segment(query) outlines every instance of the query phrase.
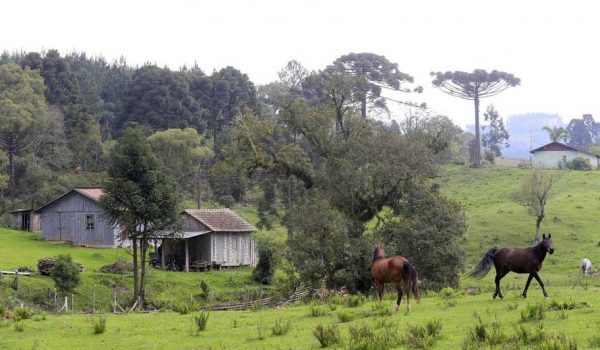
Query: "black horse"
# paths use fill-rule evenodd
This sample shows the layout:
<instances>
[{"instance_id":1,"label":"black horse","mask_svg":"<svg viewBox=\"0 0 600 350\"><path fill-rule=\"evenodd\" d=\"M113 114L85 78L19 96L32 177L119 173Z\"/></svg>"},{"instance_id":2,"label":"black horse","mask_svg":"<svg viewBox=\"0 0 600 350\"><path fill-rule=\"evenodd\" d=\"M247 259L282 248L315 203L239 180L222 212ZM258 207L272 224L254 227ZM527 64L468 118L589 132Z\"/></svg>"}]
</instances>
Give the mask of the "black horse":
<instances>
[{"instance_id":1,"label":"black horse","mask_svg":"<svg viewBox=\"0 0 600 350\"><path fill-rule=\"evenodd\" d=\"M542 267L542 263L545 258L547 253L553 254L554 250L550 233L547 237L543 234L543 240L538 244L533 247L521 249L517 248L506 248L498 249L494 247L487 252L474 270L469 273L469 276L480 279L484 277L491 269L491 264L493 261L496 271L496 275L495 279L496 289L493 295L493 299L497 296L503 299L504 295L500 289L500 281L508 272L512 271L518 273L528 273L529 276L522 295L526 299L528 288L532 279L535 278L543 290L544 297L549 297L538 274Z\"/></svg>"}]
</instances>

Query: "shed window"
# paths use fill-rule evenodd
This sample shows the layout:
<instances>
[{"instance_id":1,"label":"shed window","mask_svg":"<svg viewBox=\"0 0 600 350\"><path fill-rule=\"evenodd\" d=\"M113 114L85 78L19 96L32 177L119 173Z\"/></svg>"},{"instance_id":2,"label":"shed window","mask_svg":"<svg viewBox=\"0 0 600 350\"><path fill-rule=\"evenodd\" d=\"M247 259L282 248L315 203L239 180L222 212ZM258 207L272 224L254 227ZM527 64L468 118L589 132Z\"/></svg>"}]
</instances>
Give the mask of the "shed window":
<instances>
[{"instance_id":1,"label":"shed window","mask_svg":"<svg viewBox=\"0 0 600 350\"><path fill-rule=\"evenodd\" d=\"M94 215L86 215L86 230L94 230L95 226L94 219Z\"/></svg>"}]
</instances>

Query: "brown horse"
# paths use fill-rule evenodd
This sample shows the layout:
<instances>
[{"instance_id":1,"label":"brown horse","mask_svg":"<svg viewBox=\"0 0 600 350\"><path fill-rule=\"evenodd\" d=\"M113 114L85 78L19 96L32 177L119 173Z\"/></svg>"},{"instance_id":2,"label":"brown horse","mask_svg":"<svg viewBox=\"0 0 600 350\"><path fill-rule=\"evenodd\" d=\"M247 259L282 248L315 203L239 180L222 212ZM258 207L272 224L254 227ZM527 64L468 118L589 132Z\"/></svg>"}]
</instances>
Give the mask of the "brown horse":
<instances>
[{"instance_id":1,"label":"brown horse","mask_svg":"<svg viewBox=\"0 0 600 350\"><path fill-rule=\"evenodd\" d=\"M518 273L528 273L529 276L522 294L523 298L527 298L527 291L532 279L535 278L541 287L543 292L544 297L549 297L538 274L542 267L542 263L545 258L547 253L553 254L554 250L550 233L547 237L543 234L543 240L533 247L523 249L513 248L506 248L498 249L494 247L487 252L474 270L469 273L469 276L480 279L484 277L491 269L491 264L493 261L496 271L496 275L495 279L496 289L493 295L493 299L497 296L503 299L504 295L500 289L500 281L508 272L512 271Z\"/></svg>"},{"instance_id":2,"label":"brown horse","mask_svg":"<svg viewBox=\"0 0 600 350\"><path fill-rule=\"evenodd\" d=\"M402 284L406 290L407 310L410 311L409 296L411 292L417 301L417 303L420 299L420 293L418 283L418 275L414 266L408 262L408 260L400 256L395 256L388 258L384 258L384 249L382 245L377 245L374 251L372 269L372 277L377 289L380 302L384 293L384 287L386 283L394 283L396 289L398 293L396 311L398 311L403 294Z\"/></svg>"}]
</instances>

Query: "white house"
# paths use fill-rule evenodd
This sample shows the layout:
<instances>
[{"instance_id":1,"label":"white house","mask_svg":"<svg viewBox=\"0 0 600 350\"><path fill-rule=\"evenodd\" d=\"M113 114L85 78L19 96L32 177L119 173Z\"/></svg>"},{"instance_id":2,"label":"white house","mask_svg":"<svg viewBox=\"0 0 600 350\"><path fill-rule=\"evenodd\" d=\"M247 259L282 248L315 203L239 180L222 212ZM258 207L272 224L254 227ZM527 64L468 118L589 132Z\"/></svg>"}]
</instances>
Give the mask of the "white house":
<instances>
[{"instance_id":1,"label":"white house","mask_svg":"<svg viewBox=\"0 0 600 350\"><path fill-rule=\"evenodd\" d=\"M599 156L586 151L582 150L557 142L552 142L548 144L531 151L533 155L532 165L535 167L552 168L562 168L566 163L578 158L582 158L588 161L593 169L598 168L599 162Z\"/></svg>"}]
</instances>

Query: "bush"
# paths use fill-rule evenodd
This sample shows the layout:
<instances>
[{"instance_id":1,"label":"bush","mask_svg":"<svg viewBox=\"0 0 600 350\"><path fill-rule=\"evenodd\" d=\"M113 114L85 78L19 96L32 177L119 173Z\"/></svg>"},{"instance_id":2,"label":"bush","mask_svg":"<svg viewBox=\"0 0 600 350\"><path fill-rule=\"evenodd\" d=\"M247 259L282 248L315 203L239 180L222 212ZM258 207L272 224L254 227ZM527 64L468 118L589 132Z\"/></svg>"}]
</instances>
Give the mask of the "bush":
<instances>
[{"instance_id":1,"label":"bush","mask_svg":"<svg viewBox=\"0 0 600 350\"><path fill-rule=\"evenodd\" d=\"M172 305L171 307L173 311L178 313L182 315L188 314L195 309L195 305L193 305L189 302L185 301L175 301Z\"/></svg>"},{"instance_id":2,"label":"bush","mask_svg":"<svg viewBox=\"0 0 600 350\"><path fill-rule=\"evenodd\" d=\"M569 338L562 333L549 339L544 340L538 349L543 350L577 350L577 344L575 340Z\"/></svg>"},{"instance_id":3,"label":"bush","mask_svg":"<svg viewBox=\"0 0 600 350\"><path fill-rule=\"evenodd\" d=\"M340 332L336 325L325 326L320 324L314 328L313 333L314 337L318 340L322 348L325 348L335 344L338 344L341 340Z\"/></svg>"},{"instance_id":4,"label":"bush","mask_svg":"<svg viewBox=\"0 0 600 350\"><path fill-rule=\"evenodd\" d=\"M437 339L440 333L442 328L440 320L433 320L428 322L425 325L417 326L408 325L404 339L405 344L409 346L409 348L418 348L422 349L431 347Z\"/></svg>"},{"instance_id":5,"label":"bush","mask_svg":"<svg viewBox=\"0 0 600 350\"><path fill-rule=\"evenodd\" d=\"M35 314L34 310L30 308L26 307L18 307L14 309L14 314L13 316L15 321L19 321L29 319Z\"/></svg>"},{"instance_id":6,"label":"bush","mask_svg":"<svg viewBox=\"0 0 600 350\"><path fill-rule=\"evenodd\" d=\"M309 316L314 317L320 317L325 315L326 313L326 311L324 307L323 306L316 303L311 303L310 307L309 308Z\"/></svg>"},{"instance_id":7,"label":"bush","mask_svg":"<svg viewBox=\"0 0 600 350\"><path fill-rule=\"evenodd\" d=\"M443 302L445 306L445 308L453 307L457 305L457 302L455 298L455 290L449 287L446 287L441 290L439 294L440 298Z\"/></svg>"},{"instance_id":8,"label":"bush","mask_svg":"<svg viewBox=\"0 0 600 350\"><path fill-rule=\"evenodd\" d=\"M539 303L535 304L528 304L525 309L521 310L521 322L535 321L539 321L545 319L545 314L546 308L543 303Z\"/></svg>"},{"instance_id":9,"label":"bush","mask_svg":"<svg viewBox=\"0 0 600 350\"><path fill-rule=\"evenodd\" d=\"M277 319L272 329L272 334L276 336L278 336L283 335L288 333L291 327L291 322L289 321L284 321L280 319Z\"/></svg>"},{"instance_id":10,"label":"bush","mask_svg":"<svg viewBox=\"0 0 600 350\"><path fill-rule=\"evenodd\" d=\"M260 324L257 324L257 331L258 339L262 340L266 339L267 335L267 331L265 326Z\"/></svg>"},{"instance_id":11,"label":"bush","mask_svg":"<svg viewBox=\"0 0 600 350\"><path fill-rule=\"evenodd\" d=\"M53 279L58 290L64 294L72 292L80 283L80 268L78 264L73 261L70 255L59 255L55 260L54 265L50 271L50 275Z\"/></svg>"},{"instance_id":12,"label":"bush","mask_svg":"<svg viewBox=\"0 0 600 350\"><path fill-rule=\"evenodd\" d=\"M273 278L275 266L274 261L273 252L270 248L265 246L261 246L258 251L259 259L258 263L252 274L253 280L258 283L265 284L271 284Z\"/></svg>"},{"instance_id":13,"label":"bush","mask_svg":"<svg viewBox=\"0 0 600 350\"><path fill-rule=\"evenodd\" d=\"M351 295L346 298L346 305L351 308L357 307L364 303L365 299L365 298L359 295Z\"/></svg>"},{"instance_id":14,"label":"bush","mask_svg":"<svg viewBox=\"0 0 600 350\"><path fill-rule=\"evenodd\" d=\"M105 265L100 268L100 271L106 273L121 274L125 274L129 273L133 271L133 263L129 261L123 259L119 259L114 263Z\"/></svg>"},{"instance_id":15,"label":"bush","mask_svg":"<svg viewBox=\"0 0 600 350\"><path fill-rule=\"evenodd\" d=\"M348 311L346 310L340 310L337 314L338 320L342 323L349 322L353 320L354 319L354 315Z\"/></svg>"},{"instance_id":16,"label":"bush","mask_svg":"<svg viewBox=\"0 0 600 350\"><path fill-rule=\"evenodd\" d=\"M21 321L19 321L14 323L14 327L15 331L19 332L23 332L24 330L24 323Z\"/></svg>"},{"instance_id":17,"label":"bush","mask_svg":"<svg viewBox=\"0 0 600 350\"><path fill-rule=\"evenodd\" d=\"M532 329L533 328L528 328L522 325L515 329L515 335L513 339L514 342L524 345L533 345L541 343L545 338L546 336L543 330L543 326L541 325Z\"/></svg>"},{"instance_id":18,"label":"bush","mask_svg":"<svg viewBox=\"0 0 600 350\"><path fill-rule=\"evenodd\" d=\"M208 321L209 315L209 313L205 311L202 311L197 315L192 316L193 323L195 327L196 332L204 331L206 327Z\"/></svg>"},{"instance_id":19,"label":"bush","mask_svg":"<svg viewBox=\"0 0 600 350\"><path fill-rule=\"evenodd\" d=\"M230 195L226 195L219 197L218 200L219 203L227 208L232 208L235 204L236 201L234 197Z\"/></svg>"},{"instance_id":20,"label":"bush","mask_svg":"<svg viewBox=\"0 0 600 350\"><path fill-rule=\"evenodd\" d=\"M105 332L106 328L106 316L102 315L101 315L95 319L94 322L94 334L101 334Z\"/></svg>"},{"instance_id":21,"label":"bush","mask_svg":"<svg viewBox=\"0 0 600 350\"><path fill-rule=\"evenodd\" d=\"M585 159L581 157L577 157L573 159L573 160L566 163L566 167L569 169L574 170L583 170L587 171L592 169L591 165L588 159Z\"/></svg>"}]
</instances>

